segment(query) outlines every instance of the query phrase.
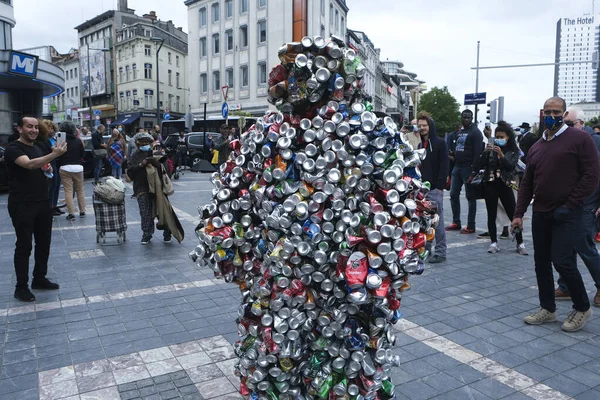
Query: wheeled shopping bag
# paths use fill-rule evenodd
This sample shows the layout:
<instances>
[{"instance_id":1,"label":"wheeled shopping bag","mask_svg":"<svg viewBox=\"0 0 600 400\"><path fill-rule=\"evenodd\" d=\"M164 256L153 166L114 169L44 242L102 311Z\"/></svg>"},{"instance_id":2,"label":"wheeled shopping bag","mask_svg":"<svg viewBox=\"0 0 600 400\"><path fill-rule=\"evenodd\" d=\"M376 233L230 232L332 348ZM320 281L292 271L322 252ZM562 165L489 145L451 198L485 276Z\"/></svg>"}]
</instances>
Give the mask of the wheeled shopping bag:
<instances>
[{"instance_id":1,"label":"wheeled shopping bag","mask_svg":"<svg viewBox=\"0 0 600 400\"><path fill-rule=\"evenodd\" d=\"M96 239L98 243L106 244L106 232L116 232L117 236L117 244L125 243L127 226L126 221L126 215L125 202L114 204L103 201L95 192L92 197L94 210L97 235Z\"/></svg>"}]
</instances>

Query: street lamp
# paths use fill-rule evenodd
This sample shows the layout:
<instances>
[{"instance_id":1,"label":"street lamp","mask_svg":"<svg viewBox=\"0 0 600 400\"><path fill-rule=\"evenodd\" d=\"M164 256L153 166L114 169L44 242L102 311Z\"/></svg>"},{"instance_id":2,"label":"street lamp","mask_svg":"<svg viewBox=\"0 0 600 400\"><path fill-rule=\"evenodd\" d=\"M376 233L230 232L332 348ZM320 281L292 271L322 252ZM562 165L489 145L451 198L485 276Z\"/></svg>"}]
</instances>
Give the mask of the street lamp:
<instances>
[{"instance_id":1,"label":"street lamp","mask_svg":"<svg viewBox=\"0 0 600 400\"><path fill-rule=\"evenodd\" d=\"M91 131L93 124L93 112L92 107L91 80L90 57L90 50L92 50L106 52L107 52L111 50L107 48L95 49L97 48L91 48L89 47L89 43L86 43L87 51L87 59L88 81L88 100L89 104L90 122L90 131Z\"/></svg>"},{"instance_id":2,"label":"street lamp","mask_svg":"<svg viewBox=\"0 0 600 400\"><path fill-rule=\"evenodd\" d=\"M157 49L156 54L156 86L157 94L156 92L157 100L157 104L156 108L157 114L157 123L160 127L160 101L159 92L160 94L159 87L159 53L164 43L164 38L156 37L151 37L150 39L151 41L156 43L160 43L160 44Z\"/></svg>"}]
</instances>

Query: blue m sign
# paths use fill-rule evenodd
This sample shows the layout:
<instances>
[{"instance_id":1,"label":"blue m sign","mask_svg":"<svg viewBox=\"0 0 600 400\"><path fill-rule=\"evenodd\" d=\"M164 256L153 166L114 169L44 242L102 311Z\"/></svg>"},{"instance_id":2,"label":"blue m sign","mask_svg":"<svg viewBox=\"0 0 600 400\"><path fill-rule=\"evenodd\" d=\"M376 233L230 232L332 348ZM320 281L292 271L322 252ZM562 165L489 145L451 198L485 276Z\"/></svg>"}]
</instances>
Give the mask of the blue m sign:
<instances>
[{"instance_id":1,"label":"blue m sign","mask_svg":"<svg viewBox=\"0 0 600 400\"><path fill-rule=\"evenodd\" d=\"M9 73L17 74L26 76L34 78L36 77L38 62L38 57L33 55L18 52L14 51L11 51L9 62Z\"/></svg>"}]
</instances>

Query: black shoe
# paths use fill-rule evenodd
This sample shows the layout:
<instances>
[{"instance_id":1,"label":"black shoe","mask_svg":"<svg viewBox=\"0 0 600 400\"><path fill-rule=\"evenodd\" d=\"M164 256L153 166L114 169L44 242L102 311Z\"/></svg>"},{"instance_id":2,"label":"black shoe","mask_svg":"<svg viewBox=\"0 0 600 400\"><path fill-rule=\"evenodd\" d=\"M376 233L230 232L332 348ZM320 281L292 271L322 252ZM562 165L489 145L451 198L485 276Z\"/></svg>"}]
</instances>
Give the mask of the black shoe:
<instances>
[{"instance_id":1,"label":"black shoe","mask_svg":"<svg viewBox=\"0 0 600 400\"><path fill-rule=\"evenodd\" d=\"M509 232L508 228L504 228L501 235L500 234L500 239L509 239Z\"/></svg>"},{"instance_id":2,"label":"black shoe","mask_svg":"<svg viewBox=\"0 0 600 400\"><path fill-rule=\"evenodd\" d=\"M74 218L76 217L72 214L68 214L70 215L67 215L66 219L69 221L76 219Z\"/></svg>"},{"instance_id":3,"label":"black shoe","mask_svg":"<svg viewBox=\"0 0 600 400\"><path fill-rule=\"evenodd\" d=\"M38 279L33 279L32 281L31 288L37 290L56 290L60 288L59 284L52 282L46 278L42 278Z\"/></svg>"},{"instance_id":4,"label":"black shoe","mask_svg":"<svg viewBox=\"0 0 600 400\"><path fill-rule=\"evenodd\" d=\"M63 212L57 208L54 208L53 211L53 216L59 216L63 214Z\"/></svg>"},{"instance_id":5,"label":"black shoe","mask_svg":"<svg viewBox=\"0 0 600 400\"><path fill-rule=\"evenodd\" d=\"M434 264L441 263L446 261L446 257L443 257L441 256L436 255L430 259L429 262L430 264Z\"/></svg>"},{"instance_id":6,"label":"black shoe","mask_svg":"<svg viewBox=\"0 0 600 400\"><path fill-rule=\"evenodd\" d=\"M79 216L82 218L86 216L86 213L84 212L80 212Z\"/></svg>"},{"instance_id":7,"label":"black shoe","mask_svg":"<svg viewBox=\"0 0 600 400\"><path fill-rule=\"evenodd\" d=\"M141 244L143 245L147 245L150 241L152 238L152 236L143 236L141 240Z\"/></svg>"},{"instance_id":8,"label":"black shoe","mask_svg":"<svg viewBox=\"0 0 600 400\"><path fill-rule=\"evenodd\" d=\"M490 236L489 232L486 231L486 232L479 234L477 236L478 239L488 239Z\"/></svg>"},{"instance_id":9,"label":"black shoe","mask_svg":"<svg viewBox=\"0 0 600 400\"><path fill-rule=\"evenodd\" d=\"M23 302L31 302L35 301L35 297L28 287L23 287L25 288L16 288L14 293L14 297L19 300Z\"/></svg>"},{"instance_id":10,"label":"black shoe","mask_svg":"<svg viewBox=\"0 0 600 400\"><path fill-rule=\"evenodd\" d=\"M172 238L170 234L168 237L166 236L163 237L163 242L168 244L172 242Z\"/></svg>"}]
</instances>

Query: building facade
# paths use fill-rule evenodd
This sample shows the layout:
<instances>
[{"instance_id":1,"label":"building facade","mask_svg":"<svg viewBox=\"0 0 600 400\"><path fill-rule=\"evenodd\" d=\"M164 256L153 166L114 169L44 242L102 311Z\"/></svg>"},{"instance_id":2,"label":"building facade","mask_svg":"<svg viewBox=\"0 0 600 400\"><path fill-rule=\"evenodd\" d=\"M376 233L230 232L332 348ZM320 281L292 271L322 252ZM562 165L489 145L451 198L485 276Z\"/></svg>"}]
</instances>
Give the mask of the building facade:
<instances>
[{"instance_id":1,"label":"building facade","mask_svg":"<svg viewBox=\"0 0 600 400\"><path fill-rule=\"evenodd\" d=\"M130 25L125 24L116 31L116 41L115 45L116 59L117 105L118 115L113 124L131 125L133 129L140 127L149 129L167 114L170 118L179 119L188 111L188 100L187 35L180 28L176 28L171 21L164 22L158 21L155 13L151 12Z\"/></svg>"},{"instance_id":2,"label":"building facade","mask_svg":"<svg viewBox=\"0 0 600 400\"><path fill-rule=\"evenodd\" d=\"M555 62L572 62L597 60L600 43L600 15L582 15L562 18L557 22L556 48ZM584 102L595 102L600 101L600 90L598 83L600 69L591 62L574 64L555 65L554 95L562 97L569 104Z\"/></svg>"},{"instance_id":3,"label":"building facade","mask_svg":"<svg viewBox=\"0 0 600 400\"><path fill-rule=\"evenodd\" d=\"M43 99L55 96L64 90L64 77L61 69L42 59L36 55L12 50L12 29L16 24L12 0L1 0L0 6L0 146L5 144L9 135L11 134L12 124L18 121L22 115L28 115L41 116L43 112Z\"/></svg>"},{"instance_id":4,"label":"building facade","mask_svg":"<svg viewBox=\"0 0 600 400\"><path fill-rule=\"evenodd\" d=\"M59 60L55 61L54 64L63 70L65 79L65 89L63 93L57 96L53 97L49 106L52 116L52 120L58 123L67 120L73 121L76 125L80 125L79 112L81 98L80 93L79 60L78 50L72 49L66 54L61 56Z\"/></svg>"},{"instance_id":5,"label":"building facade","mask_svg":"<svg viewBox=\"0 0 600 400\"><path fill-rule=\"evenodd\" d=\"M343 0L187 0L189 35L189 74L191 111L196 119L202 118L205 103L208 115L220 115L223 101L222 86L228 86L227 100L230 110L242 110L254 115L262 115L268 107L267 99L268 89L267 85L268 75L272 67L279 63L277 53L283 43L300 40L302 36L335 36L345 37L348 8Z\"/></svg>"}]
</instances>

